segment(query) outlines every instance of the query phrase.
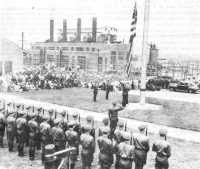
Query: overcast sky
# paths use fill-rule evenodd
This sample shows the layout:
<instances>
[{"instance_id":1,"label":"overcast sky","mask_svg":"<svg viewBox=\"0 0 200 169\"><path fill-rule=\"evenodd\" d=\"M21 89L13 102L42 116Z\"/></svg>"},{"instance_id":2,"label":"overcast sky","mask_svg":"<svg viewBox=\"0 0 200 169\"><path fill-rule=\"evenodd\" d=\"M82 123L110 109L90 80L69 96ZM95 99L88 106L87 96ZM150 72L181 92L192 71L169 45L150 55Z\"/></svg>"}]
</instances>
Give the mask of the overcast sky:
<instances>
[{"instance_id":1,"label":"overcast sky","mask_svg":"<svg viewBox=\"0 0 200 169\"><path fill-rule=\"evenodd\" d=\"M1 21L0 31L1 35L19 44L20 44L21 32L25 32L25 39L26 45L31 42L39 41L43 41L49 38L49 19L53 17L55 21L55 31L62 27L62 19L67 19L69 29L70 28L76 28L76 19L81 16L82 20L82 27L91 27L92 17L94 16L98 18L98 27L107 26L112 26L118 29L119 38L117 39L128 41L129 35L131 17L134 5L134 0L53 0L0 0L0 11ZM149 42L154 42L159 48L160 57L173 58L196 59L200 59L200 0L151 0L150 17ZM137 37L135 40L135 47L137 55L141 53L144 5L144 0L137 0L138 17L137 28Z\"/></svg>"}]
</instances>

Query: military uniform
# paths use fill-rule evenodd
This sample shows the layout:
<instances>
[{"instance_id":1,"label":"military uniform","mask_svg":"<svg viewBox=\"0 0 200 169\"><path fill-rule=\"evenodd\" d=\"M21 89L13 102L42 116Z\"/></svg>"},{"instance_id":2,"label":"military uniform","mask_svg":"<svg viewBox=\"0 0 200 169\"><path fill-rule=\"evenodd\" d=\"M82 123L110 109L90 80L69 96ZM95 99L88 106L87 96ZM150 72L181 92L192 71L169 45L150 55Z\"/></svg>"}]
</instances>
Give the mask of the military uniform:
<instances>
[{"instance_id":1,"label":"military uniform","mask_svg":"<svg viewBox=\"0 0 200 169\"><path fill-rule=\"evenodd\" d=\"M134 159L134 146L133 146L129 144L130 142L130 133L126 132L123 132L122 137L122 141L121 143L117 145L116 150L116 154L118 157L119 158L115 160L118 160L118 164L117 168L122 169L132 169L132 163Z\"/></svg>"},{"instance_id":2,"label":"military uniform","mask_svg":"<svg viewBox=\"0 0 200 169\"><path fill-rule=\"evenodd\" d=\"M112 142L108 137L109 130L108 128L104 128L102 132L103 132L103 135L98 138L97 141L99 148L100 152L99 153L99 164L101 169L110 169L110 168L113 163L113 159L114 147Z\"/></svg>"},{"instance_id":3,"label":"military uniform","mask_svg":"<svg viewBox=\"0 0 200 169\"><path fill-rule=\"evenodd\" d=\"M143 169L143 166L146 164L147 154L149 150L149 137L143 134L143 133L139 133L139 134L133 137L133 143L135 147L135 151L134 149L135 155L135 169ZM141 132L145 131L146 127L145 125L143 125L139 126L139 128L140 132Z\"/></svg>"},{"instance_id":4,"label":"military uniform","mask_svg":"<svg viewBox=\"0 0 200 169\"><path fill-rule=\"evenodd\" d=\"M41 157L42 162L44 162L44 153L45 147L47 144L51 144L51 128L49 124L45 121L41 123L40 126L41 142L41 146L42 150Z\"/></svg>"},{"instance_id":5,"label":"military uniform","mask_svg":"<svg viewBox=\"0 0 200 169\"><path fill-rule=\"evenodd\" d=\"M169 143L169 142L166 141L166 137L167 131L163 129L162 131L162 128L159 132L159 133L161 137L165 137L165 140L163 139L158 140L153 143L152 151L156 152L155 167L155 169L167 169L169 168L169 164L168 159L171 155L171 147Z\"/></svg>"},{"instance_id":6,"label":"military uniform","mask_svg":"<svg viewBox=\"0 0 200 169\"><path fill-rule=\"evenodd\" d=\"M115 130L117 126L118 120L118 113L122 108L117 106L116 103L113 103L113 108L109 109L109 113L108 111L110 122L110 133L111 131L110 135L111 133L111 138L113 138Z\"/></svg>"},{"instance_id":7,"label":"military uniform","mask_svg":"<svg viewBox=\"0 0 200 169\"><path fill-rule=\"evenodd\" d=\"M6 127L7 134L8 148L11 153L13 150L13 146L15 135L15 118L11 116L8 116L7 121L7 129Z\"/></svg>"},{"instance_id":8,"label":"military uniform","mask_svg":"<svg viewBox=\"0 0 200 169\"><path fill-rule=\"evenodd\" d=\"M109 131L109 119L107 118L103 118L102 122L103 124L104 125L99 128L99 136L102 136L103 135L103 131L106 127ZM110 135L110 133L107 134Z\"/></svg>"},{"instance_id":9,"label":"military uniform","mask_svg":"<svg viewBox=\"0 0 200 169\"><path fill-rule=\"evenodd\" d=\"M5 117L1 112L0 115L0 147L3 147L3 141L5 130L6 122L5 121Z\"/></svg>"},{"instance_id":10,"label":"military uniform","mask_svg":"<svg viewBox=\"0 0 200 169\"><path fill-rule=\"evenodd\" d=\"M119 128L118 126L118 130L117 128L114 133L115 146L117 147L123 140L123 135L124 129L123 131L124 126L124 123L120 121L118 123ZM116 154L116 156L115 169L118 169L119 167L119 154Z\"/></svg>"},{"instance_id":11,"label":"military uniform","mask_svg":"<svg viewBox=\"0 0 200 169\"><path fill-rule=\"evenodd\" d=\"M98 86L95 84L93 87L93 101L96 102L96 98L98 93Z\"/></svg>"},{"instance_id":12,"label":"military uniform","mask_svg":"<svg viewBox=\"0 0 200 169\"><path fill-rule=\"evenodd\" d=\"M85 129L85 133L82 134L80 138L80 143L82 146L82 150L81 154L82 160L82 169L89 169L91 168L91 164L93 160L93 156L95 149L95 142L94 137L90 135L91 129L91 127L89 126L85 126L84 131Z\"/></svg>"},{"instance_id":13,"label":"military uniform","mask_svg":"<svg viewBox=\"0 0 200 169\"><path fill-rule=\"evenodd\" d=\"M89 132L91 136L95 139L95 133L94 122L94 118L91 116L87 116L86 119L86 123L83 127L82 125L82 133L85 133L85 128L88 128L89 125L90 128L90 132Z\"/></svg>"},{"instance_id":14,"label":"military uniform","mask_svg":"<svg viewBox=\"0 0 200 169\"><path fill-rule=\"evenodd\" d=\"M37 110L37 114L34 115L36 115L35 118L36 123L37 121L38 128L37 126L36 140L36 146L37 150L40 150L41 148L41 136L40 129L40 125L43 121L42 112L42 107L38 107Z\"/></svg>"},{"instance_id":15,"label":"military uniform","mask_svg":"<svg viewBox=\"0 0 200 169\"><path fill-rule=\"evenodd\" d=\"M36 137L37 135L38 125L36 121L34 119L34 118L28 121L29 133L29 138L28 136L29 140L29 158L30 160L34 160L35 158L35 153L36 143L37 137Z\"/></svg>"},{"instance_id":16,"label":"military uniform","mask_svg":"<svg viewBox=\"0 0 200 169\"><path fill-rule=\"evenodd\" d=\"M50 128L54 127L54 123L53 114L53 109L51 109L47 112L49 112L49 120L48 118L47 123L52 127Z\"/></svg>"},{"instance_id":17,"label":"military uniform","mask_svg":"<svg viewBox=\"0 0 200 169\"><path fill-rule=\"evenodd\" d=\"M29 127L28 123L31 118L31 116L29 112L31 107L29 106L27 107L26 108L26 113L24 115L25 117L23 118L26 118L26 125L25 129L26 137L25 135L26 139L26 146L30 145L29 144Z\"/></svg>"},{"instance_id":18,"label":"military uniform","mask_svg":"<svg viewBox=\"0 0 200 169\"><path fill-rule=\"evenodd\" d=\"M128 91L129 91L128 87L126 87L123 83L122 88L122 106L125 107L126 105L127 103L128 105Z\"/></svg>"},{"instance_id":19,"label":"military uniform","mask_svg":"<svg viewBox=\"0 0 200 169\"><path fill-rule=\"evenodd\" d=\"M59 125L63 130L65 133L67 129L68 131L68 119L66 119L66 111L62 111L61 113L62 117L60 121Z\"/></svg>"},{"instance_id":20,"label":"military uniform","mask_svg":"<svg viewBox=\"0 0 200 169\"><path fill-rule=\"evenodd\" d=\"M24 156L24 147L25 139L26 133L25 135L26 129L25 131L26 123L26 119L22 117L21 117L19 118L18 118L16 122L17 126L17 133L18 147L17 145L18 149L18 156Z\"/></svg>"},{"instance_id":21,"label":"military uniform","mask_svg":"<svg viewBox=\"0 0 200 169\"><path fill-rule=\"evenodd\" d=\"M107 83L105 87L106 89L106 100L110 99L109 98L110 87L111 86Z\"/></svg>"},{"instance_id":22,"label":"military uniform","mask_svg":"<svg viewBox=\"0 0 200 169\"><path fill-rule=\"evenodd\" d=\"M79 136L77 132L73 130L74 124L75 123L71 122L69 124L69 130L67 130L65 134L66 134L66 140L69 148L70 147L74 147L77 149L73 151L70 154L70 169L74 169L75 165L76 160L77 162L78 150L77 150L79 146L79 140L80 140Z\"/></svg>"}]
</instances>

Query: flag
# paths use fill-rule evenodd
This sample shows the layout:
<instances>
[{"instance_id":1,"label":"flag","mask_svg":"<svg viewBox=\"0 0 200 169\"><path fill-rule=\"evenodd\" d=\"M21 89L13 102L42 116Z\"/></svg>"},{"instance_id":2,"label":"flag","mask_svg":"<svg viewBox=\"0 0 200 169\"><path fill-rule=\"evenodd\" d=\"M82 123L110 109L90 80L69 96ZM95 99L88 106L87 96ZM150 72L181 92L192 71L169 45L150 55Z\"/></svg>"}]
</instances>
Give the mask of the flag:
<instances>
[{"instance_id":1,"label":"flag","mask_svg":"<svg viewBox=\"0 0 200 169\"><path fill-rule=\"evenodd\" d=\"M127 75L129 76L131 65L132 57L133 57L131 53L132 48L133 44L133 41L136 36L136 31L137 15L137 11L136 2L135 4L132 16L131 27L130 32L131 32L129 40L129 44L130 44L129 50L127 56L127 61L126 70L125 70Z\"/></svg>"}]
</instances>

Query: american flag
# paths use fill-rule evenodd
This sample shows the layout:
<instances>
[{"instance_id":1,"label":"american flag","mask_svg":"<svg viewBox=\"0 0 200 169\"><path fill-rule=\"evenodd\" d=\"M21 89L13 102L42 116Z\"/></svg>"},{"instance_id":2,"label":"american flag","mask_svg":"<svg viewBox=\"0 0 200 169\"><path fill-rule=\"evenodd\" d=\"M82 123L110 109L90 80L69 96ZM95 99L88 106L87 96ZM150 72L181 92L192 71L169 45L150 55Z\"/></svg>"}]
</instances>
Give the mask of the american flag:
<instances>
[{"instance_id":1,"label":"american flag","mask_svg":"<svg viewBox=\"0 0 200 169\"><path fill-rule=\"evenodd\" d=\"M133 41L136 36L136 31L137 15L137 11L136 2L135 4L132 16L131 28L130 30L131 34L129 39L129 43L130 45L127 57L127 61L126 70L125 70L127 75L129 76L130 73L131 63L133 57L131 52L133 44Z\"/></svg>"}]
</instances>

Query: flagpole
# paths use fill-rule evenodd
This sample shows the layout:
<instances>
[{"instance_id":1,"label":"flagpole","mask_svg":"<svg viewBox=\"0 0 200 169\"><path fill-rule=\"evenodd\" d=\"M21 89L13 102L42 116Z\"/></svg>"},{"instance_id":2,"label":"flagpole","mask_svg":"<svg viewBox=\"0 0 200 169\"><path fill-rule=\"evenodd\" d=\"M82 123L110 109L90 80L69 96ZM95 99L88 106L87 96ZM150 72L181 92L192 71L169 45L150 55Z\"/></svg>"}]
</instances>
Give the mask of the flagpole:
<instances>
[{"instance_id":1,"label":"flagpole","mask_svg":"<svg viewBox=\"0 0 200 169\"><path fill-rule=\"evenodd\" d=\"M146 66L147 54L148 40L149 24L150 5L150 0L145 0L144 17L144 23L143 32L142 49L141 66L141 79L140 96L140 104L145 104L145 98L146 82Z\"/></svg>"}]
</instances>

